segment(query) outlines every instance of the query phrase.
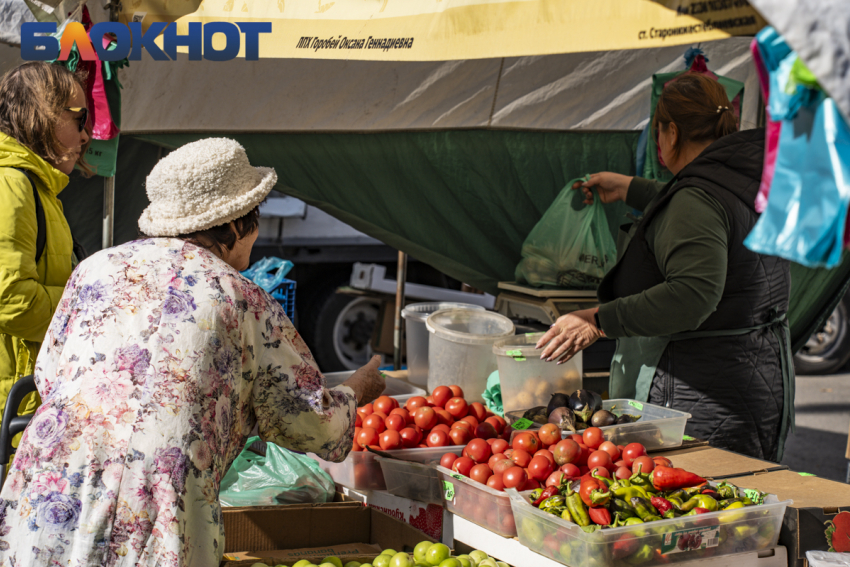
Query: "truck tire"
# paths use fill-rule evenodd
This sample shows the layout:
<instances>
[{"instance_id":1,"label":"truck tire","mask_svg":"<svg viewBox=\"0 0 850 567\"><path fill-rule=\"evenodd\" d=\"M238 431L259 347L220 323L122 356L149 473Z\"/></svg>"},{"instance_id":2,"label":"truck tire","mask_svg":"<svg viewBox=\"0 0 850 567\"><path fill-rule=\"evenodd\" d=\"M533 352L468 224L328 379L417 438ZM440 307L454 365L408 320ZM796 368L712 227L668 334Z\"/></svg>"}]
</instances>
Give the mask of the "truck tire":
<instances>
[{"instance_id":1,"label":"truck tire","mask_svg":"<svg viewBox=\"0 0 850 567\"><path fill-rule=\"evenodd\" d=\"M367 363L372 354L370 346L371 335L378 320L380 305L379 301L370 297L358 296L336 293L337 285L330 285L318 290L301 316L302 333L312 352L321 371L330 372L356 369Z\"/></svg>"},{"instance_id":2,"label":"truck tire","mask_svg":"<svg viewBox=\"0 0 850 567\"><path fill-rule=\"evenodd\" d=\"M821 328L812 335L804 346L794 357L795 368L797 375L815 375L832 374L838 372L850 359L850 304L850 300L845 295Z\"/></svg>"}]
</instances>

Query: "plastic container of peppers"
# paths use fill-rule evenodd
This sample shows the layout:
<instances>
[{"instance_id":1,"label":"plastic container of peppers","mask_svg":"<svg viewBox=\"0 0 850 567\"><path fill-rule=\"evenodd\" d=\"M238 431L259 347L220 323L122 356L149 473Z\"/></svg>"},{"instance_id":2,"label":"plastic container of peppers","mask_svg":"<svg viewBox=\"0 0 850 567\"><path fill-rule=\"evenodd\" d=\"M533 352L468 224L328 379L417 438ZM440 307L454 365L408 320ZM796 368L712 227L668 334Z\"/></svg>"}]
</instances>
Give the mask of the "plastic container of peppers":
<instances>
[{"instance_id":1,"label":"plastic container of peppers","mask_svg":"<svg viewBox=\"0 0 850 567\"><path fill-rule=\"evenodd\" d=\"M517 534L511 500L506 492L498 491L440 466L435 466L439 475L444 489L444 496L448 511L461 516L503 537L515 537Z\"/></svg>"},{"instance_id":2,"label":"plastic container of peppers","mask_svg":"<svg viewBox=\"0 0 850 567\"><path fill-rule=\"evenodd\" d=\"M779 501L775 495L767 495L763 504L736 509L654 521L636 525L601 529L589 533L576 524L538 509L529 502L531 491L520 493L513 489L507 489L515 519L519 541L533 551L571 567L593 567L638 565L645 567L769 549L776 546L786 507L793 501Z\"/></svg>"},{"instance_id":3,"label":"plastic container of peppers","mask_svg":"<svg viewBox=\"0 0 850 567\"><path fill-rule=\"evenodd\" d=\"M618 416L625 414L641 416L637 422L601 427L606 441L619 445L624 445L635 442L640 443L649 451L665 448L674 448L682 445L686 422L691 417L689 413L628 399L603 400L602 409L607 410ZM525 411L509 412L505 415L508 423L515 424ZM528 430L540 429L540 424L534 423ZM562 437L566 438L573 432L562 432ZM515 430L511 438L521 431Z\"/></svg>"}]
</instances>

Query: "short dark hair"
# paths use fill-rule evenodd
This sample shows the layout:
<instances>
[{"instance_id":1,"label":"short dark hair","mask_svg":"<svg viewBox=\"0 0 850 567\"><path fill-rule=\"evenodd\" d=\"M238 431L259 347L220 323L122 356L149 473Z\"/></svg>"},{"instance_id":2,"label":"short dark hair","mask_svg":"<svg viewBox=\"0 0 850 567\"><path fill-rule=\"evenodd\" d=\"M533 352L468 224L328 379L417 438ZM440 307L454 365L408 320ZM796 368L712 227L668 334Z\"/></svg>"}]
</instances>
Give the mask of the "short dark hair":
<instances>
[{"instance_id":1,"label":"short dark hair","mask_svg":"<svg viewBox=\"0 0 850 567\"><path fill-rule=\"evenodd\" d=\"M244 238L259 228L259 205L248 213L232 222L235 231L231 229L231 222L207 229L181 235L177 237L199 246L215 252L221 255L225 249L231 251L238 239Z\"/></svg>"}]
</instances>

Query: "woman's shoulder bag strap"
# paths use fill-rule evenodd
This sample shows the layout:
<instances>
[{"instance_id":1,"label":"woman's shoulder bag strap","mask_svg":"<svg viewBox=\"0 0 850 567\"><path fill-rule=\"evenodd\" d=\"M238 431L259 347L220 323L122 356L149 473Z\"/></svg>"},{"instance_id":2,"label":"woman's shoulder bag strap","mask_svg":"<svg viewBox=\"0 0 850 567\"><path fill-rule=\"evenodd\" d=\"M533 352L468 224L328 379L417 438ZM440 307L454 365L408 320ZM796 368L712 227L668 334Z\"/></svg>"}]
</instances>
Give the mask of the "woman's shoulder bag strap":
<instances>
[{"instance_id":1,"label":"woman's shoulder bag strap","mask_svg":"<svg viewBox=\"0 0 850 567\"><path fill-rule=\"evenodd\" d=\"M37 238L36 243L37 247L35 260L37 264L43 254L46 244L46 221L44 211L39 194L29 172L21 168L13 168L25 174L31 185L35 201L35 205L37 221Z\"/></svg>"}]
</instances>

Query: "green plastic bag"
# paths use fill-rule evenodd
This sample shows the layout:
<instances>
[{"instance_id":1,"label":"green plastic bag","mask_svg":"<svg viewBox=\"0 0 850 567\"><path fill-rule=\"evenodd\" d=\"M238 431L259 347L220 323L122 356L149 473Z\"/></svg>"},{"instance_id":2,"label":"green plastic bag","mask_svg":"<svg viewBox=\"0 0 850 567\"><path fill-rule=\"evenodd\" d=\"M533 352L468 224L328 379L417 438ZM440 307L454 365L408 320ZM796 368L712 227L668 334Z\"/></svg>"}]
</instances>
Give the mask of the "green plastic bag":
<instances>
[{"instance_id":1,"label":"green plastic bag","mask_svg":"<svg viewBox=\"0 0 850 567\"><path fill-rule=\"evenodd\" d=\"M482 393L482 397L485 401L487 408L498 416L504 416L503 405L501 394L500 382L498 370L496 370L489 375L486 385L486 390Z\"/></svg>"},{"instance_id":2,"label":"green plastic bag","mask_svg":"<svg viewBox=\"0 0 850 567\"><path fill-rule=\"evenodd\" d=\"M250 437L246 443L246 447L234 461L221 482L220 499L221 506L256 506L303 503L323 503L332 501L335 493L335 485L331 477L321 469L316 461L304 455L297 454L271 443L267 444L265 457L247 449L260 437Z\"/></svg>"},{"instance_id":3,"label":"green plastic bag","mask_svg":"<svg viewBox=\"0 0 850 567\"><path fill-rule=\"evenodd\" d=\"M571 189L576 181L585 181L586 177L570 181L561 191L552 204L524 241L522 248L522 258L515 271L516 281L539 287L554 287L577 290L595 290L608 270L613 266L617 259L616 243L610 228L605 206L599 198L594 198L592 206L583 204L583 191Z\"/></svg>"}]
</instances>

